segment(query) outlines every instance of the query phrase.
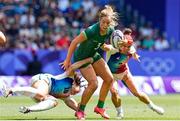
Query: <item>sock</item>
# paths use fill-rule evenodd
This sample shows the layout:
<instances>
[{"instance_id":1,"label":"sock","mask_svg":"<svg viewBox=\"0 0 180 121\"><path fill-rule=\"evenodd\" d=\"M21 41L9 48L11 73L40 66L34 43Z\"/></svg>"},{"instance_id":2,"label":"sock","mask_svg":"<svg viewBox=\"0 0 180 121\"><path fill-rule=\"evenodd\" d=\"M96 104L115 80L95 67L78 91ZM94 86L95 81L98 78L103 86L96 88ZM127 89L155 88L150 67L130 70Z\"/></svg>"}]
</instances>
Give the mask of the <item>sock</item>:
<instances>
[{"instance_id":1,"label":"sock","mask_svg":"<svg viewBox=\"0 0 180 121\"><path fill-rule=\"evenodd\" d=\"M79 110L84 111L86 106L87 105L84 105L80 104Z\"/></svg>"},{"instance_id":2,"label":"sock","mask_svg":"<svg viewBox=\"0 0 180 121\"><path fill-rule=\"evenodd\" d=\"M36 93L37 95L39 91L36 89L32 87L14 87L16 88L11 88L12 93L14 94L18 94L30 97L32 97L32 98L36 96Z\"/></svg>"},{"instance_id":3,"label":"sock","mask_svg":"<svg viewBox=\"0 0 180 121\"><path fill-rule=\"evenodd\" d=\"M146 105L150 108L150 109L154 107L155 105L151 100L149 104Z\"/></svg>"},{"instance_id":4,"label":"sock","mask_svg":"<svg viewBox=\"0 0 180 121\"><path fill-rule=\"evenodd\" d=\"M123 109L121 105L120 107L116 107L116 111L119 112L123 112Z\"/></svg>"},{"instance_id":5,"label":"sock","mask_svg":"<svg viewBox=\"0 0 180 121\"><path fill-rule=\"evenodd\" d=\"M100 101L99 99L97 106L97 107L102 108L104 107L104 101Z\"/></svg>"},{"instance_id":6,"label":"sock","mask_svg":"<svg viewBox=\"0 0 180 121\"><path fill-rule=\"evenodd\" d=\"M57 103L57 99L53 97L48 97L46 100L42 101L39 103L35 105L28 107L27 107L31 112L35 112L48 110L53 108L56 107Z\"/></svg>"}]
</instances>

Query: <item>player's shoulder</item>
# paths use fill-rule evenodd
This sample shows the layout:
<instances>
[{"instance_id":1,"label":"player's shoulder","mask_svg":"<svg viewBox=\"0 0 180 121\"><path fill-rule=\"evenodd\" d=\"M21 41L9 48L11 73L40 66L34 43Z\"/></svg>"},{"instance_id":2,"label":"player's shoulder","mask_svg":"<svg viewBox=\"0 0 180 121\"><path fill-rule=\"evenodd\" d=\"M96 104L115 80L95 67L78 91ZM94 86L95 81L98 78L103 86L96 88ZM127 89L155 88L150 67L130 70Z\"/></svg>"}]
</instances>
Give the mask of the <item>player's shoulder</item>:
<instances>
[{"instance_id":1,"label":"player's shoulder","mask_svg":"<svg viewBox=\"0 0 180 121\"><path fill-rule=\"evenodd\" d=\"M83 32L87 38L91 38L96 34L98 33L99 27L99 23L96 23L92 25L85 29Z\"/></svg>"},{"instance_id":2,"label":"player's shoulder","mask_svg":"<svg viewBox=\"0 0 180 121\"><path fill-rule=\"evenodd\" d=\"M111 27L110 25L109 30L112 34L113 31L115 31L115 29L112 25Z\"/></svg>"},{"instance_id":3,"label":"player's shoulder","mask_svg":"<svg viewBox=\"0 0 180 121\"><path fill-rule=\"evenodd\" d=\"M44 76L53 77L53 75L48 73L45 73L43 74Z\"/></svg>"},{"instance_id":4,"label":"player's shoulder","mask_svg":"<svg viewBox=\"0 0 180 121\"><path fill-rule=\"evenodd\" d=\"M98 21L97 23L93 24L86 29L87 30L91 31L92 32L98 30L98 29L100 26Z\"/></svg>"}]
</instances>

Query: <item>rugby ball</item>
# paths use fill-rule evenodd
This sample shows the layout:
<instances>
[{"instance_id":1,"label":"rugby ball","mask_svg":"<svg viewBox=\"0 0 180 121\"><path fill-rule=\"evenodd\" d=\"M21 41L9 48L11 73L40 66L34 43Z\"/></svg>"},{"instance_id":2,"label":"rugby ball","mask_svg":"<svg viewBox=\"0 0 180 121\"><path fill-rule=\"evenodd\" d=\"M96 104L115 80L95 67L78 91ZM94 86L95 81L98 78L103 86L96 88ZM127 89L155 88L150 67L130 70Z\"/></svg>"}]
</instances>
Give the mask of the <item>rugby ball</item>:
<instances>
[{"instance_id":1,"label":"rugby ball","mask_svg":"<svg viewBox=\"0 0 180 121\"><path fill-rule=\"evenodd\" d=\"M124 33L123 35L122 31L118 30L114 30L116 31L113 31L112 35L111 33L110 43L114 48L118 49L118 44L120 41L124 39Z\"/></svg>"}]
</instances>

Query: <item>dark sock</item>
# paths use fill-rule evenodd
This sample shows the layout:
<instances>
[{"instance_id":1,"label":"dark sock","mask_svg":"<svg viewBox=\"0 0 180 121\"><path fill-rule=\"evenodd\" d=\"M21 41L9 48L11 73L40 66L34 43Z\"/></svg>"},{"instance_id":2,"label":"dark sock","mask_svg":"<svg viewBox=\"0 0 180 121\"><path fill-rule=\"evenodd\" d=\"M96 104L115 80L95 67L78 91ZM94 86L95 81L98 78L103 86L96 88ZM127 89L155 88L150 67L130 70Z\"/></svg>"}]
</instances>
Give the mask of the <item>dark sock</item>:
<instances>
[{"instance_id":1,"label":"dark sock","mask_svg":"<svg viewBox=\"0 0 180 121\"><path fill-rule=\"evenodd\" d=\"M99 99L97 106L97 107L102 108L104 107L104 101L100 101Z\"/></svg>"},{"instance_id":2,"label":"dark sock","mask_svg":"<svg viewBox=\"0 0 180 121\"><path fill-rule=\"evenodd\" d=\"M86 106L87 105L84 105L80 104L79 110L84 111Z\"/></svg>"}]
</instances>

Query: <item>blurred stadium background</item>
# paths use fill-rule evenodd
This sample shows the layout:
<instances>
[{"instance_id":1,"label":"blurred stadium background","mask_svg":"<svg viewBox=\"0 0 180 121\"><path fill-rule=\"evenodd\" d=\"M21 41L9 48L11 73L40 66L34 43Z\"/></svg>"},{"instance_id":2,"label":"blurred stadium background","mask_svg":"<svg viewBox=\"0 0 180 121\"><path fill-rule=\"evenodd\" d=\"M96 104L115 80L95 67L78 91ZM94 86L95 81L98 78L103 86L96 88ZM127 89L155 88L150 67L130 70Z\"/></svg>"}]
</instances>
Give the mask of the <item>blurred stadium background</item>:
<instances>
[{"instance_id":1,"label":"blurred stadium background","mask_svg":"<svg viewBox=\"0 0 180 121\"><path fill-rule=\"evenodd\" d=\"M82 30L98 20L97 14L99 10L107 4L112 5L120 14L119 24L116 29L121 29L128 27L132 29L136 48L141 56L141 63L131 60L129 64L131 71L134 76L135 82L138 88L150 95L158 95L154 97L158 102L158 99L163 100L169 99L172 97L177 104L172 105L168 107L167 102L161 105L166 106L170 109L177 111L166 115L164 119L180 119L180 117L168 118L168 116L171 116L176 113L180 113L180 43L180 0L99 0L0 0L0 30L5 34L8 41L5 47L0 47L0 88L2 85L2 80L4 80L8 86L24 86L29 85L29 81L26 80L37 73L45 73L58 74L62 72L62 71L58 64L64 60L66 56L68 48L73 38ZM18 114L14 117L13 114L15 109L7 115L3 111L6 107L6 100L0 97L0 119L18 119ZM132 100L126 95L130 95L130 93L119 81L119 93L124 96L125 100L127 99ZM11 98L15 101L7 101L7 105L13 105L20 98ZM149 117L147 116L148 119L160 119L160 117L153 116ZM138 119L138 114L137 114L128 119ZM25 115L21 119L27 119ZM95 95L99 95L97 90ZM103 56L105 54L100 50ZM74 117L73 114L68 117ZM50 116L49 120L54 116ZM175 108L170 108L174 106Z\"/></svg>"}]
</instances>

